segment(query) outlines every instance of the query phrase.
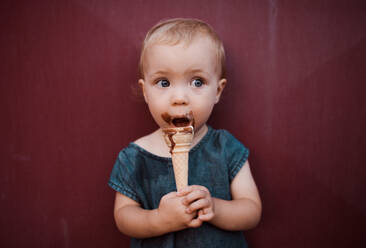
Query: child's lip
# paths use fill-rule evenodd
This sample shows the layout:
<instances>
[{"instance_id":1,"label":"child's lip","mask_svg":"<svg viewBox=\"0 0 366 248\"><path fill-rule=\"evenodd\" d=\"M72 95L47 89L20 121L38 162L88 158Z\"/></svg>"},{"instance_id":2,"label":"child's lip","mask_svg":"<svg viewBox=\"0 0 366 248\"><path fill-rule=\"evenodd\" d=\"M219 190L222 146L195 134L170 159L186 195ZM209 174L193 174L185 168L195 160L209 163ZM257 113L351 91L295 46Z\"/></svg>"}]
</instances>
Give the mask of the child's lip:
<instances>
[{"instance_id":1,"label":"child's lip","mask_svg":"<svg viewBox=\"0 0 366 248\"><path fill-rule=\"evenodd\" d=\"M189 113L178 115L171 115L167 113L163 113L162 116L163 120L169 124L170 125L172 125L176 127L193 126L194 126L194 120L192 111L189 112Z\"/></svg>"},{"instance_id":2,"label":"child's lip","mask_svg":"<svg viewBox=\"0 0 366 248\"><path fill-rule=\"evenodd\" d=\"M189 126L190 122L191 122L190 119L189 119L186 117L175 117L177 118L173 118L172 121L171 121L174 126L179 127Z\"/></svg>"}]
</instances>

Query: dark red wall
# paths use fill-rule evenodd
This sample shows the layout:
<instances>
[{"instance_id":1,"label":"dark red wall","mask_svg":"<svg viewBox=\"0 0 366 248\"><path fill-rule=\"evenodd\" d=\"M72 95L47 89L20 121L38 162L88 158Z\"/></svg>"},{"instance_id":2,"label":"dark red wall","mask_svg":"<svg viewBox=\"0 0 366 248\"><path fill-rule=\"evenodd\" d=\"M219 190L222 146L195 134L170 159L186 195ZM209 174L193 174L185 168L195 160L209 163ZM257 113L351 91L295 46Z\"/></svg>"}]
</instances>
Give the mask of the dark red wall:
<instances>
[{"instance_id":1,"label":"dark red wall","mask_svg":"<svg viewBox=\"0 0 366 248\"><path fill-rule=\"evenodd\" d=\"M53 1L2 1L0 9L0 55L1 59L0 108L0 152L1 156L0 179L0 247L127 247L130 240L115 229L112 212L114 193L107 185L109 175L119 150L135 139L156 128L143 102L132 90L137 81L137 63L140 44L148 28L164 17L194 17L203 19L211 23L223 39L226 47L229 84L210 121L212 126L229 130L251 149L250 163L263 200L263 218L259 227L246 233L252 247L364 247L366 215L365 185L366 169L366 100L366 9L364 0L261 1L253 0L126 1Z\"/></svg>"}]
</instances>

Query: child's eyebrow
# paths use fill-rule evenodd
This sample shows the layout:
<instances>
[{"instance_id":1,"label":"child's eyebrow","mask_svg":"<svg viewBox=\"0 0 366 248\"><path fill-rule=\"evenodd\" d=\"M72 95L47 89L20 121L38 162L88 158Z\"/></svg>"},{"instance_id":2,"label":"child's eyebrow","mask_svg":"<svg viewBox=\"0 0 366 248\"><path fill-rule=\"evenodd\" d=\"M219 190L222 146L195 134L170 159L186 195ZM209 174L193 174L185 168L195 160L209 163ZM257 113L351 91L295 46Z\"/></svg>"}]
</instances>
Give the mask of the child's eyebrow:
<instances>
[{"instance_id":1,"label":"child's eyebrow","mask_svg":"<svg viewBox=\"0 0 366 248\"><path fill-rule=\"evenodd\" d=\"M189 70L185 73L192 73L193 74L198 73L205 74L205 75L209 74L209 73L201 69L192 69L190 70Z\"/></svg>"},{"instance_id":2,"label":"child's eyebrow","mask_svg":"<svg viewBox=\"0 0 366 248\"><path fill-rule=\"evenodd\" d=\"M166 71L160 70L158 71L157 71L151 74L150 76L153 77L164 75L167 75L169 73Z\"/></svg>"},{"instance_id":3,"label":"child's eyebrow","mask_svg":"<svg viewBox=\"0 0 366 248\"><path fill-rule=\"evenodd\" d=\"M192 73L199 72L203 72L203 70L199 69L190 69L189 72L194 72Z\"/></svg>"},{"instance_id":4,"label":"child's eyebrow","mask_svg":"<svg viewBox=\"0 0 366 248\"><path fill-rule=\"evenodd\" d=\"M189 69L187 70L183 73L187 75L199 73L201 74L208 75L209 73L204 70L200 69ZM167 71L163 70L157 70L159 71L154 72L148 76L151 77L156 77L169 75L171 73L168 69Z\"/></svg>"}]
</instances>

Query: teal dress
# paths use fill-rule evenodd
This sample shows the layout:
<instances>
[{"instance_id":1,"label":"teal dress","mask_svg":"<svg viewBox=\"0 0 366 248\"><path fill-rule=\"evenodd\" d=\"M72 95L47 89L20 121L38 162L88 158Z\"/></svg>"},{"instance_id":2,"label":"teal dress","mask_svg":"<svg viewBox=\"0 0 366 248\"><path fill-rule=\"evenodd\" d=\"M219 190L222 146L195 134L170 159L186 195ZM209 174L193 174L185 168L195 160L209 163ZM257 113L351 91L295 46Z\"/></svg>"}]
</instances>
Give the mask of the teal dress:
<instances>
[{"instance_id":1,"label":"teal dress","mask_svg":"<svg viewBox=\"0 0 366 248\"><path fill-rule=\"evenodd\" d=\"M158 208L160 200L165 194L176 190L174 175L171 158L157 156L145 150L134 143L130 143L127 147L120 152L114 166L108 183L110 187L139 203L142 208L151 210ZM215 130L208 126L208 131L199 143L190 150L189 155L189 185L203 185L208 189L213 197L220 198L226 200L231 200L230 183L242 167L248 158L249 150L246 148L228 132L224 130ZM131 238L131 247L135 248L150 247L173 248L171 247L182 248L192 247L199 248L213 248L218 247L223 248L227 247L234 248L238 247L243 248L248 246L241 231L226 231L205 222L198 228L190 228L156 237L143 239Z\"/></svg>"}]
</instances>

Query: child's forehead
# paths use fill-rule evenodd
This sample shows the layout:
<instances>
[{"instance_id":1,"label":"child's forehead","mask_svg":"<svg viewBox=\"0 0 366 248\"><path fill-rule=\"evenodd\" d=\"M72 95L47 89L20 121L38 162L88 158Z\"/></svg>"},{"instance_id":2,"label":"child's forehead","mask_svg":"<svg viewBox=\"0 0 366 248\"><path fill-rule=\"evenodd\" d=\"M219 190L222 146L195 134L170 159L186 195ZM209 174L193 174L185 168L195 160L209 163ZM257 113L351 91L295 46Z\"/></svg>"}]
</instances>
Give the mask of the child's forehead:
<instances>
[{"instance_id":1,"label":"child's forehead","mask_svg":"<svg viewBox=\"0 0 366 248\"><path fill-rule=\"evenodd\" d=\"M144 62L151 69L156 70L162 67L166 67L168 68L172 66L187 67L193 68L196 70L215 71L217 64L215 49L212 43L209 39L203 38L193 40L190 44L183 43L179 43L175 45L171 45L159 42L152 44L148 47L145 55Z\"/></svg>"},{"instance_id":2,"label":"child's forehead","mask_svg":"<svg viewBox=\"0 0 366 248\"><path fill-rule=\"evenodd\" d=\"M151 48L151 52L148 52L144 62L145 64L145 76L150 77L167 75L173 76L184 75L188 76L194 74L199 74L206 77L219 76L219 67L215 56L210 50L202 51L197 50L197 48L193 50L188 47L187 50L181 46L181 47L165 45L156 45Z\"/></svg>"},{"instance_id":3,"label":"child's forehead","mask_svg":"<svg viewBox=\"0 0 366 248\"><path fill-rule=\"evenodd\" d=\"M206 43L212 46L215 44L213 38L206 33L202 32L198 32L191 36L181 36L183 37L172 36L166 35L168 36L161 36L153 37L148 43L146 47L146 49L148 49L155 45L162 46L166 44L167 48L174 46L180 46L186 48L190 46L195 45L198 43Z\"/></svg>"}]
</instances>

